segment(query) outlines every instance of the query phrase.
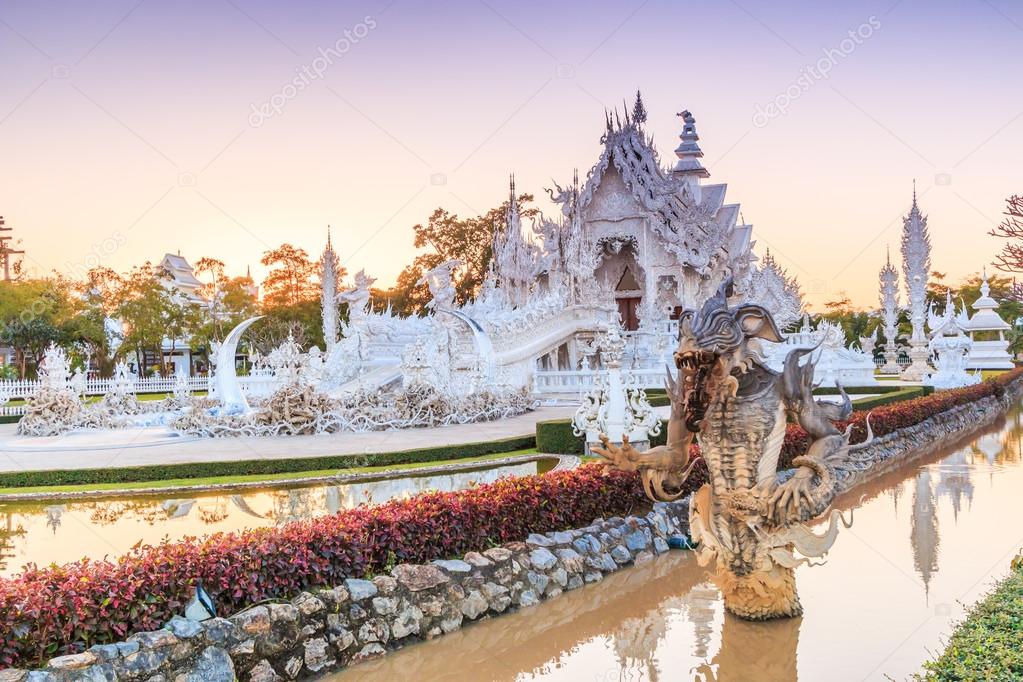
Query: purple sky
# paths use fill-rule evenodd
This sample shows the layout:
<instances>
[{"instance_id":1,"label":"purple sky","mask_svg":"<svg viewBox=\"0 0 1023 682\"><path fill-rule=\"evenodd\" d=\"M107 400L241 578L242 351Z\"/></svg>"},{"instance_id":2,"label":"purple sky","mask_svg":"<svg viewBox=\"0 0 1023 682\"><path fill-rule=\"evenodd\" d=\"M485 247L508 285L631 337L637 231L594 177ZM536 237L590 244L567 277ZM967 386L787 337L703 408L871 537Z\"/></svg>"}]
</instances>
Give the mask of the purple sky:
<instances>
[{"instance_id":1,"label":"purple sky","mask_svg":"<svg viewBox=\"0 0 1023 682\"><path fill-rule=\"evenodd\" d=\"M329 222L348 270L364 268L387 285L413 254L410 229L439 205L459 213L482 212L505 197L508 172L515 172L519 190L536 192L593 165L605 111L642 89L650 116L648 126L667 162L680 128L674 112L693 110L713 181L729 183L728 199L741 203L761 251L769 245L817 305L845 290L859 306L875 305L877 273L889 243L897 253L899 217L908 207L914 177L932 230L934 267L957 281L990 261L1000 244L985 234L999 219L1006 195L1022 192L1023 93L1011 79L1023 61L1023 9L1004 0L968 2L626 2L550 3L467 0L438 6L407 2L281 3L224 0L173 2L0 2L0 211L23 239L30 268L75 274L98 262L119 269L180 249L185 257L217 256L239 275L249 264L260 278L260 253L287 240L318 254ZM805 68L819 63L830 69L826 78Z\"/></svg>"}]
</instances>

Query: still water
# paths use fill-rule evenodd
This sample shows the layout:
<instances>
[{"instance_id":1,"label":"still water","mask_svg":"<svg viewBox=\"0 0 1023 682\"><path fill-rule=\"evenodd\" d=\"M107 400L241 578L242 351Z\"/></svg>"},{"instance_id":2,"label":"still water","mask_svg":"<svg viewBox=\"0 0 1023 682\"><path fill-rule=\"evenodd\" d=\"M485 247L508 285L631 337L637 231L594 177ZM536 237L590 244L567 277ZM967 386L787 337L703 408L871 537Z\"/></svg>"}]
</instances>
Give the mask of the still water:
<instances>
[{"instance_id":1,"label":"still water","mask_svg":"<svg viewBox=\"0 0 1023 682\"><path fill-rule=\"evenodd\" d=\"M138 542L154 544L163 540L277 525L332 513L364 503L380 503L391 499L408 497L428 490L443 491L460 490L508 476L530 475L550 468L550 462L531 462L442 475L414 476L356 483L211 494L198 494L188 497L145 496L64 502L0 504L0 576L14 575L29 561L39 565L70 562L85 557L96 559L120 556Z\"/></svg>"},{"instance_id":2,"label":"still water","mask_svg":"<svg viewBox=\"0 0 1023 682\"><path fill-rule=\"evenodd\" d=\"M855 510L853 527L841 531L825 565L797 569L797 581L804 617L757 624L725 615L718 590L689 554L678 552L642 567L628 569L547 603L514 614L474 624L458 632L405 649L330 677L331 682L394 680L550 680L612 682L623 680L694 680L722 682L905 680L937 651L965 610L1008 572L1008 563L1023 545L1021 443L1023 427L1018 410L985 432L857 489L837 502L840 508Z\"/></svg>"}]
</instances>

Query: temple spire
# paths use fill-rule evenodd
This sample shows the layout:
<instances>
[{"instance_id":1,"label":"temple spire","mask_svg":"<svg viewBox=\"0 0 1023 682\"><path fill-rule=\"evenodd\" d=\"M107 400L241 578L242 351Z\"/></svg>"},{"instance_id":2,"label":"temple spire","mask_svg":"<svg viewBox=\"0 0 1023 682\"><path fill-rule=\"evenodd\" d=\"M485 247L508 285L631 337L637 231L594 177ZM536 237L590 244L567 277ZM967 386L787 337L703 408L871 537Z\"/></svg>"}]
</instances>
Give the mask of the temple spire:
<instances>
[{"instance_id":1,"label":"temple spire","mask_svg":"<svg viewBox=\"0 0 1023 682\"><path fill-rule=\"evenodd\" d=\"M674 151L679 160L672 171L674 175L683 177L692 176L700 178L706 178L710 175L700 161L704 154L698 144L699 137L696 130L695 120L690 111L684 110L677 114L683 121L683 129L680 136L681 143Z\"/></svg>"},{"instance_id":2,"label":"temple spire","mask_svg":"<svg viewBox=\"0 0 1023 682\"><path fill-rule=\"evenodd\" d=\"M640 90L637 89L635 101L632 112L632 119L637 126L641 126L647 121L647 112L642 99Z\"/></svg>"}]
</instances>

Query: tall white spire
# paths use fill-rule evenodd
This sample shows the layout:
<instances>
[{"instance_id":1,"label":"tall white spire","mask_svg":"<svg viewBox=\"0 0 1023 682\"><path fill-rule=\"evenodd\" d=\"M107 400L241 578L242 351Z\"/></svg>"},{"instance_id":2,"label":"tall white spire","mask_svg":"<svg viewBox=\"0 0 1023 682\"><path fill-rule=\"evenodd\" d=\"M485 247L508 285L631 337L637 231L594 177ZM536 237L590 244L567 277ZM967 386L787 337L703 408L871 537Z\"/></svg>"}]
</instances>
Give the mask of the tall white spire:
<instances>
[{"instance_id":1,"label":"tall white spire","mask_svg":"<svg viewBox=\"0 0 1023 682\"><path fill-rule=\"evenodd\" d=\"M884 374L898 374L902 371L897 363L898 351L897 341L898 327L898 300L899 296L898 287L899 273L890 261L890 247L887 252L886 264L879 272L880 290L879 299L882 309L883 329L885 337L884 354L886 362L880 371Z\"/></svg>"},{"instance_id":2,"label":"tall white spire","mask_svg":"<svg viewBox=\"0 0 1023 682\"><path fill-rule=\"evenodd\" d=\"M337 342L338 334L337 290L340 267L339 259L332 246L330 228L328 224L327 231L327 242L320 261L321 297L321 316L325 347L325 350L329 352Z\"/></svg>"},{"instance_id":3,"label":"tall white spire","mask_svg":"<svg viewBox=\"0 0 1023 682\"><path fill-rule=\"evenodd\" d=\"M903 379L917 381L930 371L927 362L927 338L925 329L926 315L926 288L931 265L930 254L931 247L927 225L927 218L922 215L918 206L914 179L913 192L913 201L910 212L903 220L901 247L906 290L912 327L912 334L910 339L912 364L903 373Z\"/></svg>"}]
</instances>

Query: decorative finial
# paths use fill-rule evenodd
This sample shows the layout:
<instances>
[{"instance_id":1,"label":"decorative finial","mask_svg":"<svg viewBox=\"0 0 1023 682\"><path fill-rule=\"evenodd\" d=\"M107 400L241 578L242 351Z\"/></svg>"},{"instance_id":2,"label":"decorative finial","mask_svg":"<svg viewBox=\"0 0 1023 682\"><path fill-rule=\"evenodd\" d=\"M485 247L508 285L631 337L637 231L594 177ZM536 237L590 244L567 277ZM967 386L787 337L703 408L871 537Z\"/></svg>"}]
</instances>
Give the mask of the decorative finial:
<instances>
[{"instance_id":1,"label":"decorative finial","mask_svg":"<svg viewBox=\"0 0 1023 682\"><path fill-rule=\"evenodd\" d=\"M677 176L695 176L701 178L706 178L710 176L709 172L703 167L699 159L703 157L703 153L698 144L699 137L695 125L695 119L689 110L684 110L676 114L683 119L683 129L680 135L681 144L675 149L675 153L679 160L672 171Z\"/></svg>"},{"instance_id":2,"label":"decorative finial","mask_svg":"<svg viewBox=\"0 0 1023 682\"><path fill-rule=\"evenodd\" d=\"M916 186L915 177L913 180L913 203L912 205L915 210L917 207L917 199Z\"/></svg>"},{"instance_id":3,"label":"decorative finial","mask_svg":"<svg viewBox=\"0 0 1023 682\"><path fill-rule=\"evenodd\" d=\"M330 250L332 249L331 234L331 228L329 224L328 223L327 230L327 249Z\"/></svg>"},{"instance_id":4,"label":"decorative finial","mask_svg":"<svg viewBox=\"0 0 1023 682\"><path fill-rule=\"evenodd\" d=\"M632 118L638 127L639 126L645 123L647 119L647 112L643 103L640 91L641 90L637 89L636 98L633 109Z\"/></svg>"},{"instance_id":5,"label":"decorative finial","mask_svg":"<svg viewBox=\"0 0 1023 682\"><path fill-rule=\"evenodd\" d=\"M887 245L886 246L886 261L887 265L891 266L890 255L890 244L889 244Z\"/></svg>"}]
</instances>

